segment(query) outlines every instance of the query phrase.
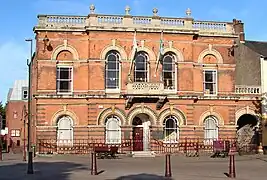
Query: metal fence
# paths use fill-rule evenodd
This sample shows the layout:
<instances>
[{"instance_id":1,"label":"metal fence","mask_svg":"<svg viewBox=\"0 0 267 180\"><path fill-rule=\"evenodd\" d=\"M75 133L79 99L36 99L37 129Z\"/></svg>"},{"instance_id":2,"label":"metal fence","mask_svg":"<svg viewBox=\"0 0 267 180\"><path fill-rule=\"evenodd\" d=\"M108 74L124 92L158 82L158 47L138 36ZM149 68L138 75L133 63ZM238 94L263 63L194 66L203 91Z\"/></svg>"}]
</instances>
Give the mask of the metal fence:
<instances>
[{"instance_id":1,"label":"metal fence","mask_svg":"<svg viewBox=\"0 0 267 180\"><path fill-rule=\"evenodd\" d=\"M243 154L248 154L257 153L257 145L253 144L250 144L241 148L238 147L237 142L235 138L213 139L189 138L185 138L183 139L179 139L179 141L170 143L162 140L154 139L149 140L149 150L154 152L157 154L163 154L167 153L176 154L183 154L187 156L191 156L210 155L217 151L230 151L231 150L239 152ZM102 147L104 148L117 147L120 154L125 154L130 153L135 150L135 146L136 142L131 139L123 139L118 143L106 143L105 139L80 139L68 140L64 141L60 141L49 139L39 139L37 145L37 152L40 154L55 154L53 153L62 154L88 154L94 150L94 148L98 147L98 149Z\"/></svg>"}]
</instances>

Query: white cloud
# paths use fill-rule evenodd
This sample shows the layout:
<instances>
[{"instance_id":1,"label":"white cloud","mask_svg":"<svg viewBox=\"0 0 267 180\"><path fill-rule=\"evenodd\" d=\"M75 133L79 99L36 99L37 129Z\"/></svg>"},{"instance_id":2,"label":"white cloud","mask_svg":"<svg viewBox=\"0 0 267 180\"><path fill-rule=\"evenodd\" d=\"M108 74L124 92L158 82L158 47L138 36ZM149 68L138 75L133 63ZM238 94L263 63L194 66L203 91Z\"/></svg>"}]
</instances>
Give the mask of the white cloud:
<instances>
[{"instance_id":1,"label":"white cloud","mask_svg":"<svg viewBox=\"0 0 267 180\"><path fill-rule=\"evenodd\" d=\"M27 45L21 45L13 40L10 40L10 41L0 44L0 70L1 74L0 79L0 101L6 102L6 96L7 98L8 89L12 87L15 80L20 79L26 79L27 77L27 69L26 60L29 56L29 50L27 50Z\"/></svg>"}]
</instances>

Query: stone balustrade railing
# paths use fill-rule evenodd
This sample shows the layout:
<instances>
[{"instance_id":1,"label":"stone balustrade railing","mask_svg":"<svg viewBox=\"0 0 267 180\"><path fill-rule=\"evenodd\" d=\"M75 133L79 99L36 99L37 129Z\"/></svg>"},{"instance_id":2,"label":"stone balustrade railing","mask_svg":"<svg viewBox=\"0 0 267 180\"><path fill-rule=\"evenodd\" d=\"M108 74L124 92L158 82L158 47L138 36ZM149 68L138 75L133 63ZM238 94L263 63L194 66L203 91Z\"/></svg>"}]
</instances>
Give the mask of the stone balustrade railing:
<instances>
[{"instance_id":1,"label":"stone balustrade railing","mask_svg":"<svg viewBox=\"0 0 267 180\"><path fill-rule=\"evenodd\" d=\"M261 94L261 87L259 86L248 86L242 85L238 85L236 86L235 87L235 93L238 94Z\"/></svg>"},{"instance_id":2,"label":"stone balustrade railing","mask_svg":"<svg viewBox=\"0 0 267 180\"><path fill-rule=\"evenodd\" d=\"M164 91L164 87L163 83L159 83L141 82L135 82L133 83L128 83L127 86L127 94L131 94L148 95L159 95L163 93Z\"/></svg>"},{"instance_id":3,"label":"stone balustrade railing","mask_svg":"<svg viewBox=\"0 0 267 180\"><path fill-rule=\"evenodd\" d=\"M195 21L191 18L170 18L154 16L149 17L145 16L127 16L105 15L101 15L94 14L87 16L71 16L49 15L38 15L38 25L34 28L41 29L52 28L56 29L77 28L84 29L88 28L101 29L108 29L127 28L134 29L141 28L139 29L146 28L160 30L191 30L198 31L203 33L224 34L234 34L233 23L223 22L201 21Z\"/></svg>"}]
</instances>

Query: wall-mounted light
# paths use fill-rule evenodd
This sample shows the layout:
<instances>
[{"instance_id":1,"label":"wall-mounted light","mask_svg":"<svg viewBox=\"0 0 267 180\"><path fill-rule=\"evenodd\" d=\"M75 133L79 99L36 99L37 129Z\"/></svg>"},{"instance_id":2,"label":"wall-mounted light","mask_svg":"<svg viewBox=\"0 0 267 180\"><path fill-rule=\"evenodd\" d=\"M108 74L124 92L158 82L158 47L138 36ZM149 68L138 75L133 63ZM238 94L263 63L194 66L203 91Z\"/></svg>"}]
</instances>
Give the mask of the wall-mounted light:
<instances>
[{"instance_id":1,"label":"wall-mounted light","mask_svg":"<svg viewBox=\"0 0 267 180\"><path fill-rule=\"evenodd\" d=\"M44 39L43 37L44 46L44 50L43 51L45 52L47 48L48 51L52 51L53 48L52 47L49 39L47 35L45 35Z\"/></svg>"}]
</instances>

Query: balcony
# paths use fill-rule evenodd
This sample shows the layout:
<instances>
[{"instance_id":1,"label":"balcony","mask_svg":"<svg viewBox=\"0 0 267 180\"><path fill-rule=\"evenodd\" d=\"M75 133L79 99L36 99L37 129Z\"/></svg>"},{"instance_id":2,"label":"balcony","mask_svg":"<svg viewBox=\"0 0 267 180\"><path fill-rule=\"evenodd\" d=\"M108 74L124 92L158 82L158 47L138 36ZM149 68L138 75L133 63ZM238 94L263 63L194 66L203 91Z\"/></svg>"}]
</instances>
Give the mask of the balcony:
<instances>
[{"instance_id":1,"label":"balcony","mask_svg":"<svg viewBox=\"0 0 267 180\"><path fill-rule=\"evenodd\" d=\"M259 86L248 86L242 85L238 85L236 86L235 87L235 93L238 94L253 94L257 95L261 94L261 87Z\"/></svg>"},{"instance_id":2,"label":"balcony","mask_svg":"<svg viewBox=\"0 0 267 180\"><path fill-rule=\"evenodd\" d=\"M145 82L136 82L132 83L128 83L127 86L127 94L136 95L159 95L163 94L164 90L164 86L163 83L159 83Z\"/></svg>"}]
</instances>

